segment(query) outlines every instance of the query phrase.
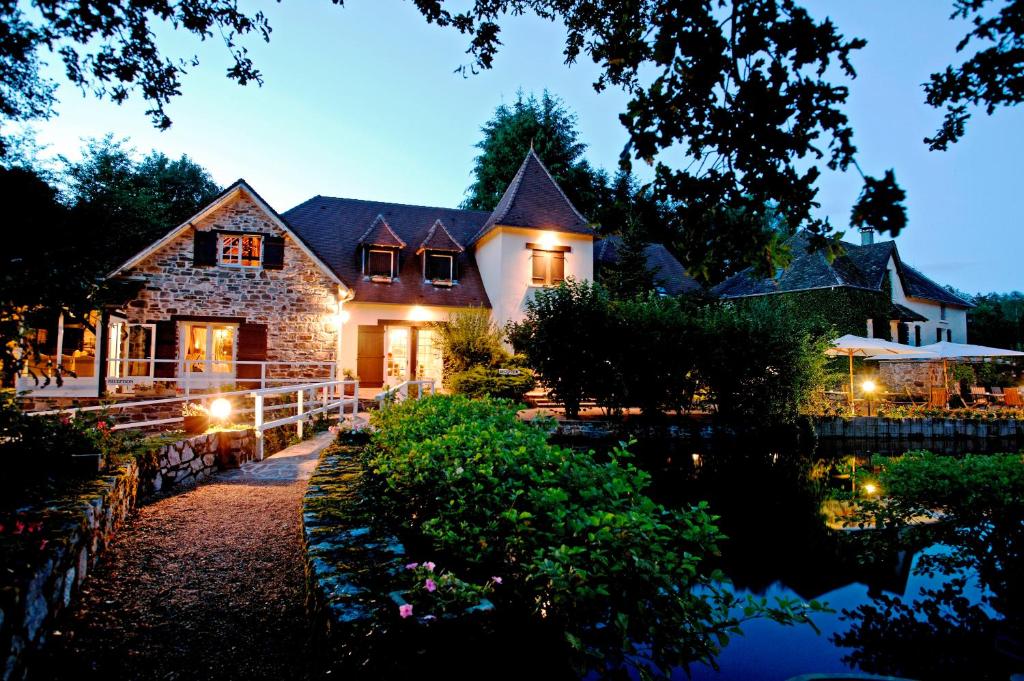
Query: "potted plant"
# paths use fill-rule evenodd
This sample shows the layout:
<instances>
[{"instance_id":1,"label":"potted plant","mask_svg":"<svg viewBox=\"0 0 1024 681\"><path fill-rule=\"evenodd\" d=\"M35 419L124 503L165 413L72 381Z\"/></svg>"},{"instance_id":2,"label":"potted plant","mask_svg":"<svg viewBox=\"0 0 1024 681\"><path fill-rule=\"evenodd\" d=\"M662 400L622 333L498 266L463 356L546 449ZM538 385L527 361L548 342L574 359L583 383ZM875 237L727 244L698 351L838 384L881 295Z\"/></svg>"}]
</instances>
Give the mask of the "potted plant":
<instances>
[{"instance_id":1,"label":"potted plant","mask_svg":"<svg viewBox=\"0 0 1024 681\"><path fill-rule=\"evenodd\" d=\"M185 403L182 408L183 426L186 433L190 435L196 435L204 433L208 429L210 420L209 411L202 404L196 403Z\"/></svg>"},{"instance_id":2,"label":"potted plant","mask_svg":"<svg viewBox=\"0 0 1024 681\"><path fill-rule=\"evenodd\" d=\"M351 369L343 369L343 380L349 381L358 380L358 378ZM355 384L344 385L344 396L348 397L355 396Z\"/></svg>"}]
</instances>

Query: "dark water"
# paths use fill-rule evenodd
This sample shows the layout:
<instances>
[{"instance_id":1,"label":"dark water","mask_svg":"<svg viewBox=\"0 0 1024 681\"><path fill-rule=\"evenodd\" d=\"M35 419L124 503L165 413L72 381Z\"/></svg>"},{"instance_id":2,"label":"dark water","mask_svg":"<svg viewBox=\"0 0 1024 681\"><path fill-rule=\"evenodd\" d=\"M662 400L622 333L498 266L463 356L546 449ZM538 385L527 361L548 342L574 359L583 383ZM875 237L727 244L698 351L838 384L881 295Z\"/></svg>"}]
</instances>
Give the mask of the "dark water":
<instances>
[{"instance_id":1,"label":"dark water","mask_svg":"<svg viewBox=\"0 0 1024 681\"><path fill-rule=\"evenodd\" d=\"M701 681L782 681L801 674L866 672L922 679L1007 679L1013 671L1024 671L1024 663L993 650L992 622L998 627L1002 617L982 604L983 586L973 572L958 571L953 575L964 579L963 589L955 593L940 593L950 576L916 574L915 569L924 555L948 555L948 548L927 542L876 547L866 533L858 535L828 531L820 515L821 502L835 482L828 469L845 455L865 455L879 450L853 442L846 451L833 440L828 448L789 440L788 446L766 446L766 440L701 446L675 440L645 440L630 447L638 464L653 474L652 496L669 506L681 506L700 499L708 500L729 540L722 546L721 564L736 594L820 600L836 611L811 617L821 633L806 625L786 627L764 619L745 623L742 637L734 637L718 658L719 670L697 665L688 677ZM889 607L888 597L912 606L901 618ZM614 443L586 443L598 453ZM874 608L858 617L843 614L863 607ZM682 669L673 678L688 679Z\"/></svg>"}]
</instances>

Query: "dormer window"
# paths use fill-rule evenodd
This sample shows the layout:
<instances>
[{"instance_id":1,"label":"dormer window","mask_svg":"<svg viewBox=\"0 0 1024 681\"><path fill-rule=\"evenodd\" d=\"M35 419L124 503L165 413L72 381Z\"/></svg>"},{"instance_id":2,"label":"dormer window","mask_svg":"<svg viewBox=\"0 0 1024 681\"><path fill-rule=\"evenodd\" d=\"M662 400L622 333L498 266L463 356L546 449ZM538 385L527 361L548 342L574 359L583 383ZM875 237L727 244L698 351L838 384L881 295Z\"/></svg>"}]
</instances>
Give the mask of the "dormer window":
<instances>
[{"instance_id":1,"label":"dormer window","mask_svg":"<svg viewBox=\"0 0 1024 681\"><path fill-rule=\"evenodd\" d=\"M261 266L263 247L263 237L259 235L244 235L220 234L218 248L218 264L233 267L248 267L257 268Z\"/></svg>"},{"instance_id":2,"label":"dormer window","mask_svg":"<svg viewBox=\"0 0 1024 681\"><path fill-rule=\"evenodd\" d=\"M455 279L454 274L454 256L450 254L440 254L428 252L425 257L425 279L435 283L440 283L451 282Z\"/></svg>"},{"instance_id":3,"label":"dormer window","mask_svg":"<svg viewBox=\"0 0 1024 681\"><path fill-rule=\"evenodd\" d=\"M380 278L393 279L395 275L395 252L391 250L377 249L371 248L367 250L365 264L364 274L375 279Z\"/></svg>"},{"instance_id":4,"label":"dormer window","mask_svg":"<svg viewBox=\"0 0 1024 681\"><path fill-rule=\"evenodd\" d=\"M570 246L545 246L533 243L527 243L525 247L532 251L531 260L532 284L536 286L555 286L565 280L565 254L572 251Z\"/></svg>"}]
</instances>

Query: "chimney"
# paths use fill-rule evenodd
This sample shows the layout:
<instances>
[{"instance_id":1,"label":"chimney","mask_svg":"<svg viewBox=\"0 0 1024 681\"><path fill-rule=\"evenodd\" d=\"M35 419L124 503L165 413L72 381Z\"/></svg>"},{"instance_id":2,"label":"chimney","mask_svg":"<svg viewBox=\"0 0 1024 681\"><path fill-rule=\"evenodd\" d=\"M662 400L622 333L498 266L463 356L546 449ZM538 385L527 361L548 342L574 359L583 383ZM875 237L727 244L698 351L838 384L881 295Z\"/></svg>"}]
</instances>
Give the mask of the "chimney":
<instances>
[{"instance_id":1,"label":"chimney","mask_svg":"<svg viewBox=\"0 0 1024 681\"><path fill-rule=\"evenodd\" d=\"M860 227L861 237L861 245L870 245L874 243L874 230L869 227Z\"/></svg>"}]
</instances>

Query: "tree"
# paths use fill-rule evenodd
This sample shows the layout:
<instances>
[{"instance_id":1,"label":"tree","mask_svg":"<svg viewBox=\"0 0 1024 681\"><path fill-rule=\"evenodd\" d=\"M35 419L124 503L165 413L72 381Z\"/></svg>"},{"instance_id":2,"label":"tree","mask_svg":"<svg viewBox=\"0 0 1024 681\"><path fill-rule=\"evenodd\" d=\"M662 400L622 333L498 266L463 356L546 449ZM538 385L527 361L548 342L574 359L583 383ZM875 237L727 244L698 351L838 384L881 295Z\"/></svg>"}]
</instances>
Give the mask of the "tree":
<instances>
[{"instance_id":1,"label":"tree","mask_svg":"<svg viewBox=\"0 0 1024 681\"><path fill-rule=\"evenodd\" d=\"M588 56L602 69L595 88L620 87L632 97L620 118L630 136L621 160L627 169L634 159L656 166L655 197L670 205L670 227L684 236L680 255L692 274L709 282L753 263L766 273L774 270L778 243L763 227L765 206L774 201L789 225L806 227L814 237L812 245L834 255L839 241L828 222L812 216L822 166L842 172L857 164L853 133L843 109L848 97L847 86L834 82L830 74L855 77L850 56L866 43L859 38L846 39L829 19L817 21L793 0L639 0L628 5L558 0L477 0L462 10L448 11L446 0L418 0L417 5L428 20L472 36L469 50L474 62L468 69L490 68L500 43L500 19L524 11L566 23L566 63ZM871 177L854 212L872 227L896 235L902 226L900 205L873 199L897 199L895 180L890 175L871 184Z\"/></svg>"},{"instance_id":2,"label":"tree","mask_svg":"<svg viewBox=\"0 0 1024 681\"><path fill-rule=\"evenodd\" d=\"M602 266L597 276L613 298L631 298L638 294L654 290L656 272L649 268L646 251L649 244L644 239L638 226L634 223L623 231L622 237L616 244L617 257L614 263Z\"/></svg>"},{"instance_id":3,"label":"tree","mask_svg":"<svg viewBox=\"0 0 1024 681\"><path fill-rule=\"evenodd\" d=\"M992 293L967 297L975 303L975 307L968 311L968 337L972 343L1011 349L1024 349L1024 294L1017 292L1004 294Z\"/></svg>"},{"instance_id":4,"label":"tree","mask_svg":"<svg viewBox=\"0 0 1024 681\"><path fill-rule=\"evenodd\" d=\"M963 137L970 115L968 106L984 106L987 114L991 115L998 107L1011 106L1024 102L1024 79L1020 76L1024 68L1024 0L1001 0L1002 7L994 15L985 12L993 4L992 0L955 0L952 18L968 19L973 27L955 48L958 53L963 52L970 44L978 42L989 45L978 50L958 66L947 66L944 71L932 74L925 86L926 102L933 107L946 109L943 123L934 136L924 140L931 150L945 150Z\"/></svg>"},{"instance_id":5,"label":"tree","mask_svg":"<svg viewBox=\"0 0 1024 681\"><path fill-rule=\"evenodd\" d=\"M124 140L116 140L108 135L101 139L88 139L78 162L64 161L63 179L65 200L70 206L79 230L78 242L85 253L90 253L97 276L105 273L191 216L218 195L220 189L204 168L185 156L173 161L157 150L140 159Z\"/></svg>"},{"instance_id":6,"label":"tree","mask_svg":"<svg viewBox=\"0 0 1024 681\"><path fill-rule=\"evenodd\" d=\"M52 116L55 85L41 74L43 49L59 56L69 80L79 88L121 104L135 91L149 104L148 113L157 127L164 129L172 125L164 106L180 92L182 75L199 64L198 59L173 59L165 55L156 39L154 28L165 25L184 30L202 40L219 36L228 49L231 60L226 76L242 85L252 81L262 84L262 77L237 40L253 32L269 42L270 27L262 11L250 16L239 10L235 0L134 0L130 3L111 0L96 0L86 3L68 1L29 0L0 2L0 119L23 120Z\"/></svg>"}]
</instances>

